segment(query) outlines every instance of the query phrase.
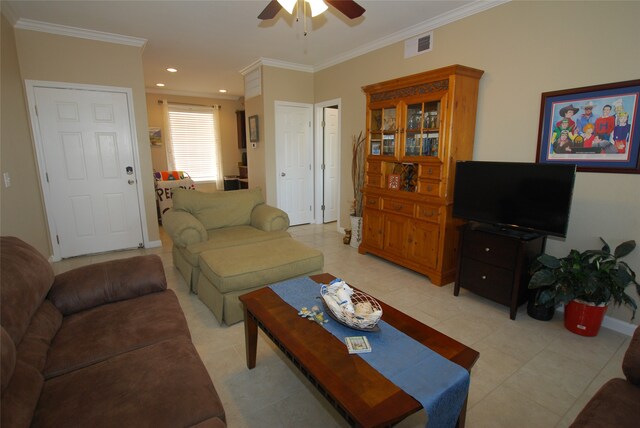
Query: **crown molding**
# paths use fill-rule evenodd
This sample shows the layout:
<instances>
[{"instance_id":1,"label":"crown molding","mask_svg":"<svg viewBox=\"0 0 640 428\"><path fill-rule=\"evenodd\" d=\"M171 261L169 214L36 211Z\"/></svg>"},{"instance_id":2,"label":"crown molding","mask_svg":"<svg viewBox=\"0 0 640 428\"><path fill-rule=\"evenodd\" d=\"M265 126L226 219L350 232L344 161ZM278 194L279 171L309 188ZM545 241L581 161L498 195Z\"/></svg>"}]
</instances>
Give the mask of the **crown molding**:
<instances>
[{"instance_id":1,"label":"crown molding","mask_svg":"<svg viewBox=\"0 0 640 428\"><path fill-rule=\"evenodd\" d=\"M245 76L261 66L262 64L262 59L258 59L238 71L241 75Z\"/></svg>"},{"instance_id":2,"label":"crown molding","mask_svg":"<svg viewBox=\"0 0 640 428\"><path fill-rule=\"evenodd\" d=\"M366 44L319 64L313 67L314 72L322 70L384 47L403 41L407 39L427 32L484 11L511 1L512 0L477 0L468 5L462 6L450 12L407 28L385 37Z\"/></svg>"},{"instance_id":3,"label":"crown molding","mask_svg":"<svg viewBox=\"0 0 640 428\"><path fill-rule=\"evenodd\" d=\"M229 94L213 93L198 92L182 91L170 90L150 87L145 89L145 93L150 94L170 95L191 97L216 99L231 100L235 101L239 100L242 96L228 95Z\"/></svg>"},{"instance_id":4,"label":"crown molding","mask_svg":"<svg viewBox=\"0 0 640 428\"><path fill-rule=\"evenodd\" d=\"M59 35L119 44L138 47L145 47L147 39L110 33L67 26L20 18L15 24L15 28L19 29L43 32Z\"/></svg>"},{"instance_id":5,"label":"crown molding","mask_svg":"<svg viewBox=\"0 0 640 428\"><path fill-rule=\"evenodd\" d=\"M261 57L247 66L238 71L244 76L261 66L267 66L285 69L310 73L313 73L315 70L313 66L289 62L268 58Z\"/></svg>"}]
</instances>

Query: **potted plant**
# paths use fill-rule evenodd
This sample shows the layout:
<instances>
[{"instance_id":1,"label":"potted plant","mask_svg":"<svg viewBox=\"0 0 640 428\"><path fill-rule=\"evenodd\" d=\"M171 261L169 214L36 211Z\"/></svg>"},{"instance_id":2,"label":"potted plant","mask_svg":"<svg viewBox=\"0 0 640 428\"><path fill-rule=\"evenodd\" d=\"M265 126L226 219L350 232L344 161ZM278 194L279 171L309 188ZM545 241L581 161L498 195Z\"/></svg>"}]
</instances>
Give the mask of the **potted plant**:
<instances>
[{"instance_id":1,"label":"potted plant","mask_svg":"<svg viewBox=\"0 0 640 428\"><path fill-rule=\"evenodd\" d=\"M361 131L358 136L353 135L352 150L353 155L352 160L352 179L354 195L351 217L351 236L350 245L357 249L362 239L362 220L363 200L362 189L364 185L364 173L365 151L365 145L366 139Z\"/></svg>"},{"instance_id":2,"label":"potted plant","mask_svg":"<svg viewBox=\"0 0 640 428\"><path fill-rule=\"evenodd\" d=\"M532 268L533 274L529 283L529 289L542 289L537 297L537 304L549 307L565 303L564 322L566 328L575 333L586 336L595 336L598 332L610 301L617 306L624 304L632 309L632 320L634 319L637 305L634 299L625 292L626 287L632 284L636 285L636 291L640 294L640 286L636 280L636 275L626 262L619 260L635 250L636 244L633 240L620 243L612 254L608 244L600 237L604 245L601 250L587 250L582 252L572 249L566 257L560 258L545 254L538 257Z\"/></svg>"}]
</instances>

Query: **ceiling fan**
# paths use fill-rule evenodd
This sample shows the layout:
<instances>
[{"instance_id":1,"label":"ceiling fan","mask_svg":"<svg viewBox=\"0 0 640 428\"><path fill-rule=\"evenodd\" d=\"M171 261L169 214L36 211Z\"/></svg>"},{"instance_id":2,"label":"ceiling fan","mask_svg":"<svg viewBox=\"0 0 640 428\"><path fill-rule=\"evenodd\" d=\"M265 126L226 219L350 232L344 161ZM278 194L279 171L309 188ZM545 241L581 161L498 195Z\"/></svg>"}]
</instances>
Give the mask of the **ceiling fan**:
<instances>
[{"instance_id":1,"label":"ceiling fan","mask_svg":"<svg viewBox=\"0 0 640 428\"><path fill-rule=\"evenodd\" d=\"M366 10L353 0L323 0L300 0L304 2L308 2L311 8L311 14L314 17L323 12L327 9L326 3L334 7L350 19L354 19L360 17ZM274 18L281 9L284 9L291 14L298 0L271 0L270 2L260 14L258 18L262 20L266 20Z\"/></svg>"}]
</instances>

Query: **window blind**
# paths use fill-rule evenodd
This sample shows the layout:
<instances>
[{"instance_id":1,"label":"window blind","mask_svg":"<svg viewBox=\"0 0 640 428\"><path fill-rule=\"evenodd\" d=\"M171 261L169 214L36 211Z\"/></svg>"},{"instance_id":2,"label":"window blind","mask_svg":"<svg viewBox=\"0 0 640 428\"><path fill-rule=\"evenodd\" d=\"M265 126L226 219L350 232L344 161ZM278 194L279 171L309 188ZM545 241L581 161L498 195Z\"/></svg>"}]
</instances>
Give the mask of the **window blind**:
<instances>
[{"instance_id":1,"label":"window blind","mask_svg":"<svg viewBox=\"0 0 640 428\"><path fill-rule=\"evenodd\" d=\"M220 181L219 173L220 169L219 148L219 132L218 115L214 114L214 108L169 104L168 110L171 144L169 156L172 156L173 166L176 170L186 171L194 181Z\"/></svg>"}]
</instances>

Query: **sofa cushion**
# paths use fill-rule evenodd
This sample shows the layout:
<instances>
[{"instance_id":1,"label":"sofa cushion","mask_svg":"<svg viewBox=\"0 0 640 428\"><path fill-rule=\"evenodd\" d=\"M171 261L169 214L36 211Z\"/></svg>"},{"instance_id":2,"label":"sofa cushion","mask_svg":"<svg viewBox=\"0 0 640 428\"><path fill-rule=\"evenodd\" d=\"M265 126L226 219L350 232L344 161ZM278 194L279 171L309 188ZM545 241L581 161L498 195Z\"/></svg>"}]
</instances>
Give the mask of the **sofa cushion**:
<instances>
[{"instance_id":1,"label":"sofa cushion","mask_svg":"<svg viewBox=\"0 0 640 428\"><path fill-rule=\"evenodd\" d=\"M3 391L1 403L1 413L0 426L7 428L29 427L40 396L44 381L42 375L33 367L21 361L17 360L13 374L5 390Z\"/></svg>"},{"instance_id":2,"label":"sofa cushion","mask_svg":"<svg viewBox=\"0 0 640 428\"><path fill-rule=\"evenodd\" d=\"M146 255L98 263L77 268L61 274L57 275L48 297L61 312L66 315L108 303L129 299L166 289L166 280L161 259L156 255Z\"/></svg>"},{"instance_id":3,"label":"sofa cushion","mask_svg":"<svg viewBox=\"0 0 640 428\"><path fill-rule=\"evenodd\" d=\"M178 248L185 259L189 261L192 265L198 266L198 258L201 253L208 250L213 249L228 247L283 238L290 237L289 233L285 231L279 231L267 232L247 225L208 230L208 241L189 245L185 248Z\"/></svg>"},{"instance_id":4,"label":"sofa cushion","mask_svg":"<svg viewBox=\"0 0 640 428\"><path fill-rule=\"evenodd\" d=\"M0 312L1 324L16 345L20 343L35 313L44 300L53 282L54 276L53 270L50 264L35 248L15 237L0 237L0 284Z\"/></svg>"},{"instance_id":5,"label":"sofa cushion","mask_svg":"<svg viewBox=\"0 0 640 428\"><path fill-rule=\"evenodd\" d=\"M76 426L81 427L121 427L140 426L159 427L182 427L191 426L216 416L224 420L224 411L208 373L190 340L186 336L171 339L116 356L101 362L46 381L34 418L34 425L40 427Z\"/></svg>"},{"instance_id":6,"label":"sofa cushion","mask_svg":"<svg viewBox=\"0 0 640 428\"><path fill-rule=\"evenodd\" d=\"M200 264L201 274L205 275L216 288L222 293L247 289L318 271L323 268L323 255L320 251L307 246L291 238L280 239L206 251L200 255Z\"/></svg>"},{"instance_id":7,"label":"sofa cushion","mask_svg":"<svg viewBox=\"0 0 640 428\"><path fill-rule=\"evenodd\" d=\"M170 338L178 336L190 337L188 327L175 293L171 290L166 291L101 306L65 317L61 327L51 345L44 372L46 379L99 362L116 355Z\"/></svg>"},{"instance_id":8,"label":"sofa cushion","mask_svg":"<svg viewBox=\"0 0 640 428\"><path fill-rule=\"evenodd\" d=\"M173 210L180 210L189 212L200 221L206 230L232 226L245 225L250 224L252 211L255 206L264 203L261 188L256 188L249 190L239 190L231 192L216 192L210 193L181 189L176 189L172 192Z\"/></svg>"},{"instance_id":9,"label":"sofa cushion","mask_svg":"<svg viewBox=\"0 0 640 428\"><path fill-rule=\"evenodd\" d=\"M0 327L0 350L1 358L0 356L1 371L0 373L1 391L4 391L8 384L14 372L16 360L16 350L15 345L4 328Z\"/></svg>"},{"instance_id":10,"label":"sofa cushion","mask_svg":"<svg viewBox=\"0 0 640 428\"><path fill-rule=\"evenodd\" d=\"M32 366L41 373L44 368L51 343L62 323L62 315L49 300L45 300L34 316L30 325L20 344L17 349L17 353L18 359Z\"/></svg>"},{"instance_id":11,"label":"sofa cushion","mask_svg":"<svg viewBox=\"0 0 640 428\"><path fill-rule=\"evenodd\" d=\"M587 404L570 427L573 428L636 428L640 419L640 389L632 384L622 379L615 379L610 380L602 386Z\"/></svg>"}]
</instances>

